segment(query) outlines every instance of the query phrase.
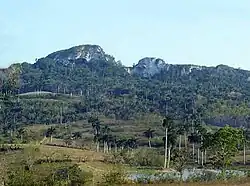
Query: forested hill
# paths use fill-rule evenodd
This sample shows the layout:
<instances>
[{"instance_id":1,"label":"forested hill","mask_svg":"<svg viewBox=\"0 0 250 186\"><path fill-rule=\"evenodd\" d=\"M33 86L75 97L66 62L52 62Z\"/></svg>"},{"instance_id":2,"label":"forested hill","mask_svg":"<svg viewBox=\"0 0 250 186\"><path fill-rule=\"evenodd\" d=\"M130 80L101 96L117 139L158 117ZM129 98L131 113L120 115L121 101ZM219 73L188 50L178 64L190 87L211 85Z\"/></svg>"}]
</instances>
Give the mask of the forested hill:
<instances>
[{"instance_id":1,"label":"forested hill","mask_svg":"<svg viewBox=\"0 0 250 186\"><path fill-rule=\"evenodd\" d=\"M235 69L224 65L220 65L215 67L210 67L191 65L179 65L167 64L164 60L151 57L145 57L132 67L125 67L120 61L116 61L114 57L105 53L101 47L96 45L82 45L55 52L43 58L37 60L34 64L22 63L19 93L23 93L39 91L46 91L56 93L59 95L73 95L68 100L74 99L78 100L77 104L69 101L70 114L75 113L74 119L80 118L86 113L94 111L110 117L115 117L121 119L131 119L143 114L151 113L163 115L166 111L170 114L177 118L189 118L194 115L207 123L219 125L229 124L234 125L243 125L250 113L249 103L250 99L250 72L245 70ZM55 122L52 118L56 115L51 114L47 122ZM35 122L44 122L42 121L32 121ZM24 103L27 105L32 103Z\"/></svg>"}]
</instances>

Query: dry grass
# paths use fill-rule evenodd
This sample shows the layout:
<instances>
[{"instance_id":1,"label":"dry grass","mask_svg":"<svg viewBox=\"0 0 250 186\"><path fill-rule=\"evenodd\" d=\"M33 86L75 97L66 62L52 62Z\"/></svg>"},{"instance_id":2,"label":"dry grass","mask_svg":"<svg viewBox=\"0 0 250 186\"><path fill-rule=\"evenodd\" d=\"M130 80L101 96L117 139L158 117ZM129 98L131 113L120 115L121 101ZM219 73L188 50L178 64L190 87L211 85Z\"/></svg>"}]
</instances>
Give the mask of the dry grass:
<instances>
[{"instance_id":1,"label":"dry grass","mask_svg":"<svg viewBox=\"0 0 250 186\"><path fill-rule=\"evenodd\" d=\"M114 167L113 166L112 164L103 163L104 155L103 153L98 153L94 151L85 150L77 149L62 147L42 145L37 145L37 146L40 150L39 154L36 155L36 159L48 157L48 156L52 158L53 159L61 159L66 156L68 156L73 162L78 164L80 167L82 169L89 172L92 172L94 176L93 181L95 183L101 181L102 177L103 174ZM235 185L244 186L250 186L250 179L248 178L249 179L231 181L229 182L217 182L203 183L199 182L191 183L180 183L156 184L152 184L150 185L161 186L165 186L169 185L174 186L198 186L202 185L209 186L237 186ZM16 152L18 153L9 154L7 157L6 155L2 156L0 155L1 160L5 159L3 158L8 158L12 160L12 161L16 158L20 157L20 152ZM3 173L2 169L5 165L4 166L5 161L1 161L0 163L0 172ZM81 162L80 163L79 158L85 158L88 160L85 162ZM121 168L129 170L129 168L125 166ZM137 185L135 184L127 184L126 186L133 185ZM146 184L142 184L140 185L145 185L146 186ZM138 186L141 184L137 184ZM26 147L28 147L27 144Z\"/></svg>"},{"instance_id":2,"label":"dry grass","mask_svg":"<svg viewBox=\"0 0 250 186\"><path fill-rule=\"evenodd\" d=\"M42 145L39 147L41 154L41 156L51 156L55 158L55 159L64 156L69 156L69 158L73 161L78 161L80 157L81 158L87 159L89 161L102 161L103 159L103 155L102 153L98 153L94 151L85 150L77 149L62 147L52 146Z\"/></svg>"},{"instance_id":3,"label":"dry grass","mask_svg":"<svg viewBox=\"0 0 250 186\"><path fill-rule=\"evenodd\" d=\"M54 124L48 125L37 124L33 124L35 125L30 125L24 128L29 131L29 130L32 131L37 132L46 130L51 127L55 127L58 125Z\"/></svg>"}]
</instances>

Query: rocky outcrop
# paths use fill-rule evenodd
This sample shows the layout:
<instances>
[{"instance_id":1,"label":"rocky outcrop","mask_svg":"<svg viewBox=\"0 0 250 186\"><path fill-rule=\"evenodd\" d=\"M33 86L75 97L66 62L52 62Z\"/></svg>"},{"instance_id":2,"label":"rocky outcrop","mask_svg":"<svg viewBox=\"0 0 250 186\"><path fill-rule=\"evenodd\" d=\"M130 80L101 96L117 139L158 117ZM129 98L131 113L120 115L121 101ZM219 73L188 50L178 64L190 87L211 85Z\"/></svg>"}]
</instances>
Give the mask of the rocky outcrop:
<instances>
[{"instance_id":1,"label":"rocky outcrop","mask_svg":"<svg viewBox=\"0 0 250 186\"><path fill-rule=\"evenodd\" d=\"M47 58L50 58L57 62L58 62L62 63L66 65L73 61L80 59L84 59L87 62L91 61L93 59L97 60L100 59L105 59L105 61L107 57L105 53L101 47L97 45L79 45L81 46L76 46L65 50L61 50L53 53L47 56Z\"/></svg>"},{"instance_id":2,"label":"rocky outcrop","mask_svg":"<svg viewBox=\"0 0 250 186\"><path fill-rule=\"evenodd\" d=\"M137 65L136 65L132 68L131 73L134 74L139 75L145 77L149 77L154 75L160 73L160 71L164 69L167 65L164 60L163 60L159 58L147 57L140 60Z\"/></svg>"}]
</instances>

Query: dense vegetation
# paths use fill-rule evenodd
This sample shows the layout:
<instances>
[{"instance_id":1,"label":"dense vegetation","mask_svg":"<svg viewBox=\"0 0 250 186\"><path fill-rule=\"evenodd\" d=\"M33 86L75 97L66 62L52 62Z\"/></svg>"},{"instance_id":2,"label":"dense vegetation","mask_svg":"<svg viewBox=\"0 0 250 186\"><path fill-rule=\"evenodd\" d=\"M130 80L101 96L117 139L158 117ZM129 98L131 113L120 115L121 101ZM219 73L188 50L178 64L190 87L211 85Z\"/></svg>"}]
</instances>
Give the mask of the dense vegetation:
<instances>
[{"instance_id":1,"label":"dense vegetation","mask_svg":"<svg viewBox=\"0 0 250 186\"><path fill-rule=\"evenodd\" d=\"M120 119L124 120L133 119L149 114L165 115L166 111L172 114L176 117L184 119L189 117L194 113L198 114L204 123L221 126L227 124L234 126L244 126L250 112L249 106L250 94L249 71L239 69L235 69L222 65L215 67L195 67L192 65L171 65L167 64L166 67L154 75L147 77L143 77L135 73L128 73L127 69L121 63L111 56L104 53L101 48L95 45L85 45L53 53L44 58L38 59L35 64L22 63L19 85L14 91L20 94L18 102L12 102L14 109L9 111L12 118L17 123L24 123L28 124L41 123L53 124L51 123L69 122L86 119L89 113L98 113L110 118ZM132 68L143 68L137 65ZM5 93L5 88L3 87L1 92ZM46 91L39 94L35 93L40 91Z\"/></svg>"},{"instance_id":2,"label":"dense vegetation","mask_svg":"<svg viewBox=\"0 0 250 186\"><path fill-rule=\"evenodd\" d=\"M190 167L220 169L222 173L212 178L207 175L199 175L194 178L185 178L185 182L189 180L209 181L219 179L229 179L233 176L227 174L226 170L237 166L235 156L242 156L240 163L243 167L248 163L247 152L249 137L249 115L248 78L249 72L222 66L190 70L191 66L168 65L158 73L149 77L139 76L133 73L128 73L122 65L104 52L97 46L87 46L83 47L85 51L77 54L86 58L79 58L74 56L74 52L79 52L77 47L57 52L39 60L34 64L15 64L1 73L1 106L0 155L2 159L0 167L7 167L1 170L2 181L7 185L82 185L89 184L104 185L121 184L131 182L142 183L171 182L177 178L162 176L160 171L172 168L179 173L178 181L183 181L184 170ZM155 175L158 180L147 177L143 178L130 179L125 170L141 167L159 171ZM104 170L102 178L93 171L93 163L108 165L115 165L116 169ZM204 125L210 123L222 126L222 128L212 128ZM67 150L71 153L64 154Z\"/></svg>"}]
</instances>

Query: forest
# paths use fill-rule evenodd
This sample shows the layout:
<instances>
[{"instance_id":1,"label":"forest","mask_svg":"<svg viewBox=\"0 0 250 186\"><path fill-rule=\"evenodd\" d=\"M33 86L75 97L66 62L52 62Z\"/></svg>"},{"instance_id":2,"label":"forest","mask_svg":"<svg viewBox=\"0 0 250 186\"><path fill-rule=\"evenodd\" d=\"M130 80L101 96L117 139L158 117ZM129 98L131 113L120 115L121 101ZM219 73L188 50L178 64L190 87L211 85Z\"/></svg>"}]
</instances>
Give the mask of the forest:
<instances>
[{"instance_id":1,"label":"forest","mask_svg":"<svg viewBox=\"0 0 250 186\"><path fill-rule=\"evenodd\" d=\"M3 183L10 185L39 185L82 185L91 183L98 185L149 183L171 183L176 181L176 176L163 176L164 170L178 172L177 181L193 182L198 181L231 180L235 176L233 171L230 175L226 172L232 169L242 171L244 179L248 179L249 148L250 100L250 71L236 69L223 65L215 67L198 67L191 65L176 65L161 63L161 67L156 73L152 74L149 67L153 65L159 68L159 60L154 58L146 58L129 68L124 66L112 56L105 53L98 45L84 45L56 52L37 60L34 64L24 63L12 65L8 68L0 71L1 82L0 87L0 155L3 159L0 167L7 166L8 170L2 171ZM190 168L195 168L199 170L218 170L222 172L208 176L211 172L204 172L187 176L186 171ZM156 174L157 179L149 176L152 171ZM96 174L103 175L101 180Z\"/></svg>"}]
</instances>

